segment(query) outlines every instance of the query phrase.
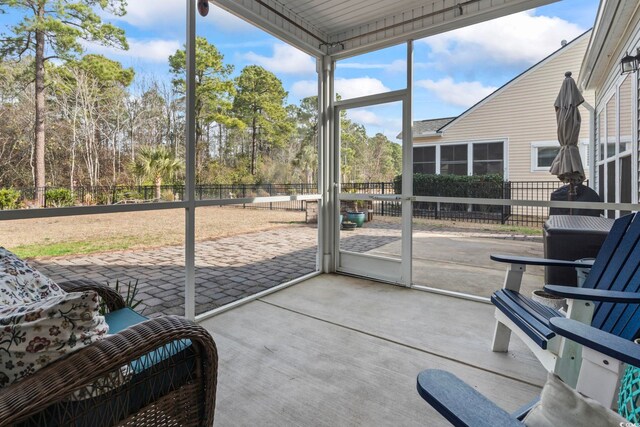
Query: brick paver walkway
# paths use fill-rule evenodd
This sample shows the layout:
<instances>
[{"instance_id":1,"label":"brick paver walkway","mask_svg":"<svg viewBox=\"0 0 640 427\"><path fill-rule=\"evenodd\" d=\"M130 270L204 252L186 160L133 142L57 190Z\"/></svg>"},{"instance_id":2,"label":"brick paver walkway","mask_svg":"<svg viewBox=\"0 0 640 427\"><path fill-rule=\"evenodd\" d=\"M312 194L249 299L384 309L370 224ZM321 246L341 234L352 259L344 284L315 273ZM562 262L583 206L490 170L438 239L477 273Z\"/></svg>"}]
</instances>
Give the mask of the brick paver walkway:
<instances>
[{"instance_id":1,"label":"brick paver walkway","mask_svg":"<svg viewBox=\"0 0 640 427\"><path fill-rule=\"evenodd\" d=\"M295 226L196 243L196 313L200 314L212 309L281 284L314 271L316 267L317 230L314 226ZM109 283L113 286L117 280L125 284L131 281L139 280L139 298L142 302L143 314L153 317L162 314L184 314L184 251L181 245L145 250L113 252L82 256L41 259L31 263L54 280L59 281L85 278ZM367 227L343 234L340 245L343 249L360 252L368 251L400 239L400 234L394 225L369 223Z\"/></svg>"},{"instance_id":2,"label":"brick paver walkway","mask_svg":"<svg viewBox=\"0 0 640 427\"><path fill-rule=\"evenodd\" d=\"M199 314L316 271L317 228L309 226L293 225L289 227L196 243L196 313ZM131 281L139 280L139 297L145 315L153 317L162 314L184 314L184 251L181 245L144 250L113 252L82 256L42 259L31 262L39 269L56 281L86 278L114 285L116 280L126 284ZM396 241L400 240L399 224L380 221L366 223L364 228L342 233L340 245L343 250L364 253ZM421 231L436 230L440 232L445 231L453 236L530 239L522 236L499 235L469 230L447 230L422 225L414 228Z\"/></svg>"}]
</instances>

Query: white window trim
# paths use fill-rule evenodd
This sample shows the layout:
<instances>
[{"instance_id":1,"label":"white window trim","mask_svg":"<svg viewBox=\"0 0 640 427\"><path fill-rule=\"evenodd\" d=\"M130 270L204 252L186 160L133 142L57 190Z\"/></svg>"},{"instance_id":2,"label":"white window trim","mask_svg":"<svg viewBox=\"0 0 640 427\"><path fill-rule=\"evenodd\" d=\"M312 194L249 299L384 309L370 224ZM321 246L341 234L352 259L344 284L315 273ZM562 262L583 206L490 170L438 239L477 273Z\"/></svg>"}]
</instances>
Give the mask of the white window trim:
<instances>
[{"instance_id":1,"label":"white window trim","mask_svg":"<svg viewBox=\"0 0 640 427\"><path fill-rule=\"evenodd\" d=\"M631 188L631 197L632 203L638 203L638 142L637 138L638 110L638 100L636 95L638 90L636 74L619 76L612 82L611 87L601 99L597 108L598 117L603 116L607 144L611 141L615 146L615 154L609 157L599 158L602 154L598 151L596 161L596 174L598 183L594 181L598 188L601 180L603 184L604 192L600 195L604 200L608 199L609 184L608 179L608 169L613 167L615 172L615 189L614 200L618 202L621 198L620 173L620 163L622 159L631 156L631 173L632 177ZM620 97L620 91L627 78L631 78L631 89L632 135L623 137L620 134L620 114L621 110ZM615 123L610 123L607 116L607 106L613 96L616 96L615 109ZM620 143L629 143L631 149L620 152ZM614 126L616 133L616 137L609 137L608 126ZM595 148L600 152L602 142L598 140ZM600 165L604 168L603 176L598 175ZM621 213L616 210L616 218Z\"/></svg>"},{"instance_id":2,"label":"white window trim","mask_svg":"<svg viewBox=\"0 0 640 427\"><path fill-rule=\"evenodd\" d=\"M446 146L467 145L467 176L473 176L473 145L476 144L499 143L503 143L503 177L506 182L509 178L508 172L509 170L509 162L508 139L498 139L490 139L467 141L458 141L434 143L414 143L413 148L418 148L431 146L435 146L435 175L441 175L441 147Z\"/></svg>"},{"instance_id":3,"label":"white window trim","mask_svg":"<svg viewBox=\"0 0 640 427\"><path fill-rule=\"evenodd\" d=\"M531 143L531 172L550 172L550 166L538 166L538 149L548 147L555 147L560 148L560 143L557 140L553 141L535 141ZM579 140L579 148L581 159L584 165L588 165L588 152L589 142L588 138L584 138Z\"/></svg>"}]
</instances>

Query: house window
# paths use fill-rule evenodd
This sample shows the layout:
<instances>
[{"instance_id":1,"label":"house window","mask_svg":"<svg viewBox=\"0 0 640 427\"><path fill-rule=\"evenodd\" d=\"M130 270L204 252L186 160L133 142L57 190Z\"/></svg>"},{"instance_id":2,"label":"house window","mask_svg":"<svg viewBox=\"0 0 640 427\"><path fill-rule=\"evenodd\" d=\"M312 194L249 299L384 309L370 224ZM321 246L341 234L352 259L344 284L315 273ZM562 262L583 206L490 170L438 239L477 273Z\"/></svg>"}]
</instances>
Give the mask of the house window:
<instances>
[{"instance_id":1,"label":"house window","mask_svg":"<svg viewBox=\"0 0 640 427\"><path fill-rule=\"evenodd\" d=\"M414 159L414 173L431 174L436 174L436 146L428 146L426 147L414 147L413 151Z\"/></svg>"},{"instance_id":2,"label":"house window","mask_svg":"<svg viewBox=\"0 0 640 427\"><path fill-rule=\"evenodd\" d=\"M443 175L468 175L468 161L467 163L468 151L467 144L462 145L445 145L441 146L440 173Z\"/></svg>"},{"instance_id":3,"label":"house window","mask_svg":"<svg viewBox=\"0 0 640 427\"><path fill-rule=\"evenodd\" d=\"M477 143L473 144L473 175L498 174L503 174L504 163L503 144L502 142L497 142L495 143Z\"/></svg>"},{"instance_id":4,"label":"house window","mask_svg":"<svg viewBox=\"0 0 640 427\"><path fill-rule=\"evenodd\" d=\"M560 146L557 141L542 141L540 142L535 142L531 144L531 168L532 172L539 171L549 171L553 161L559 152ZM583 155L583 151L581 146L581 155Z\"/></svg>"},{"instance_id":5,"label":"house window","mask_svg":"<svg viewBox=\"0 0 640 427\"><path fill-rule=\"evenodd\" d=\"M559 145L556 142L555 145L549 146L533 146L532 155L533 164L532 171L548 171L553 161L557 155L560 149Z\"/></svg>"},{"instance_id":6,"label":"house window","mask_svg":"<svg viewBox=\"0 0 640 427\"><path fill-rule=\"evenodd\" d=\"M598 131L600 153L598 157L596 182L598 186L600 196L604 201L612 203L630 203L637 199L634 193L636 170L632 155L634 142L635 112L636 108L635 101L636 94L630 74L620 78L610 97L605 99L598 114L599 133ZM606 214L610 219L628 213L625 211L607 210Z\"/></svg>"},{"instance_id":7,"label":"house window","mask_svg":"<svg viewBox=\"0 0 640 427\"><path fill-rule=\"evenodd\" d=\"M486 143L445 144L438 144L413 148L414 173L453 175L467 175L504 174L504 142L491 142Z\"/></svg>"},{"instance_id":8,"label":"house window","mask_svg":"<svg viewBox=\"0 0 640 427\"><path fill-rule=\"evenodd\" d=\"M558 141L540 141L531 143L531 168L532 172L540 171L549 172L551 165L561 149ZM583 166L586 172L588 162L588 140L580 140L578 146Z\"/></svg>"},{"instance_id":9,"label":"house window","mask_svg":"<svg viewBox=\"0 0 640 427\"><path fill-rule=\"evenodd\" d=\"M616 154L616 139L617 135L616 124L617 123L616 118L616 97L615 93L608 102L606 106L607 141L606 142L607 146L606 151L606 158L613 158Z\"/></svg>"}]
</instances>

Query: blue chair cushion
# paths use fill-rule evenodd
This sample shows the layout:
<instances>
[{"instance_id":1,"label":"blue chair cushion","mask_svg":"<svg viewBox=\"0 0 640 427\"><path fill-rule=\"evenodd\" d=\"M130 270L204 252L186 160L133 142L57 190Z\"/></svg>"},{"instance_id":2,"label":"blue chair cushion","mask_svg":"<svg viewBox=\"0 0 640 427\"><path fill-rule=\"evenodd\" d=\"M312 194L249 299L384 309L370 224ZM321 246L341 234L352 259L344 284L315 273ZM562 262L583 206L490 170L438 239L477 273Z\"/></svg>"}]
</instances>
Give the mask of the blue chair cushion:
<instances>
[{"instance_id":1,"label":"blue chair cushion","mask_svg":"<svg viewBox=\"0 0 640 427\"><path fill-rule=\"evenodd\" d=\"M190 340L178 340L163 346L147 354L136 360L132 361L131 366L135 374L140 373L156 364L169 358L175 355L191 345ZM109 327L109 334L115 334L129 327L145 321L149 319L129 308L122 309L108 313L104 316Z\"/></svg>"},{"instance_id":2,"label":"blue chair cushion","mask_svg":"<svg viewBox=\"0 0 640 427\"><path fill-rule=\"evenodd\" d=\"M115 334L129 327L146 321L148 318L137 313L133 310L129 308L124 308L113 312L109 312L104 316L109 326L109 334Z\"/></svg>"}]
</instances>

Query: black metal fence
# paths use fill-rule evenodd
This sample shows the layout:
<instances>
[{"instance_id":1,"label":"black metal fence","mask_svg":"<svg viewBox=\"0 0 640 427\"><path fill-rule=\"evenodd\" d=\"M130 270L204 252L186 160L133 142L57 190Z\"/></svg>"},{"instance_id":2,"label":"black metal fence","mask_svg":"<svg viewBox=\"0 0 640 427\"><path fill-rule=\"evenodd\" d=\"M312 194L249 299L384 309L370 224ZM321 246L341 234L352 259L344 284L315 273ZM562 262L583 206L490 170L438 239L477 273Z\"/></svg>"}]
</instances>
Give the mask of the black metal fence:
<instances>
[{"instance_id":1,"label":"black metal fence","mask_svg":"<svg viewBox=\"0 0 640 427\"><path fill-rule=\"evenodd\" d=\"M548 209L543 207L523 206L503 206L472 204L458 204L434 202L413 202L413 218L439 219L478 223L494 223L518 226L535 227L541 226L548 216ZM436 194L418 194L422 196L465 197L460 194L468 194L470 198L479 193L491 198L511 200L550 201L551 193L564 185L559 181L528 181L512 182L501 182L497 188L495 183L474 183L474 188L454 191L449 195L440 193ZM388 195L399 194L392 181L378 183L346 183L342 185L342 192ZM401 216L401 204L397 201L387 201L375 200L370 204L374 215L389 216ZM350 208L354 203L344 205ZM478 189L478 185L488 187Z\"/></svg>"},{"instance_id":2,"label":"black metal fence","mask_svg":"<svg viewBox=\"0 0 640 427\"><path fill-rule=\"evenodd\" d=\"M425 202L414 202L413 215L417 218L438 219L480 223L497 223L520 226L540 227L548 216L548 208L525 206L497 206L473 204L460 204ZM151 202L156 201L157 190L155 186L105 186L103 187L77 187L73 189L48 187L44 192L45 207L54 207L78 205L101 205ZM292 195L317 194L318 190L316 184L290 184L228 185L209 184L196 186L195 192L198 200L214 200ZM471 191L455 191L449 196L458 197L463 194L489 194L491 198L501 198L507 200L519 200L548 201L552 192L561 187L562 183L558 181L533 181L513 182L501 182L501 188L495 188L495 183L479 184L493 187L489 189L481 189L475 188ZM393 182L368 182L364 183L342 183L342 192L386 195L398 194ZM236 205L246 209L259 209L305 211L306 201L277 202ZM399 201L374 200L366 207L372 210L374 216L400 216L401 210ZM162 185L159 192L161 201L175 201L184 199L185 189L184 185ZM29 201L35 199L35 189L23 187L20 191L19 207L29 207ZM419 194L445 196L445 194Z\"/></svg>"},{"instance_id":3,"label":"black metal fence","mask_svg":"<svg viewBox=\"0 0 640 427\"><path fill-rule=\"evenodd\" d=\"M146 203L158 201L175 201L184 200L185 185L165 185L158 187L146 185L144 186L111 186L77 187L73 189L58 187L47 187L43 189L45 207L56 207L86 205L104 205L138 203ZM317 194L317 186L313 184L261 184L251 185L247 184L229 185L208 184L206 185L197 185L195 191L197 200L212 200L293 195ZM30 207L36 197L36 192L34 188L19 188L18 207ZM303 210L304 206L302 201L271 203L281 209L288 209ZM159 193L159 197L155 196Z\"/></svg>"}]
</instances>

